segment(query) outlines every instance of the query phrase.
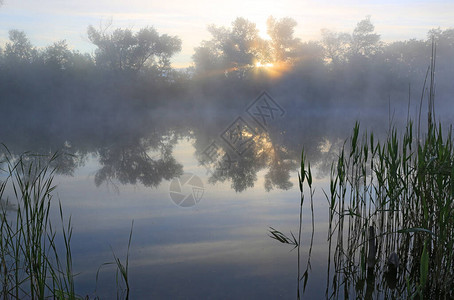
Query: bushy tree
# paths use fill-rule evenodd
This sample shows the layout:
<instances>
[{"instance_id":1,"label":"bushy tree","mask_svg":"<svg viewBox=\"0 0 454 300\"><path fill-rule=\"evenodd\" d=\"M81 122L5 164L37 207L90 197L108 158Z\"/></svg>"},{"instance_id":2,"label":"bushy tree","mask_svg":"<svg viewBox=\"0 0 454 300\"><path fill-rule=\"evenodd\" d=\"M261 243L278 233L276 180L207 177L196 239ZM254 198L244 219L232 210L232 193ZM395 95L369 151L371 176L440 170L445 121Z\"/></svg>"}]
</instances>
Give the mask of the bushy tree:
<instances>
[{"instance_id":1,"label":"bushy tree","mask_svg":"<svg viewBox=\"0 0 454 300\"><path fill-rule=\"evenodd\" d=\"M350 50L351 44L351 36L347 33L334 32L327 29L322 29L321 33L322 37L322 43L324 50L325 59L330 63L337 64L347 61Z\"/></svg>"},{"instance_id":2,"label":"bushy tree","mask_svg":"<svg viewBox=\"0 0 454 300\"><path fill-rule=\"evenodd\" d=\"M306 42L302 43L298 50L297 55L298 62L300 62L304 64L307 63L314 64L323 65L324 57L324 50L323 46L320 42L312 41L308 41L310 42Z\"/></svg>"},{"instance_id":3,"label":"bushy tree","mask_svg":"<svg viewBox=\"0 0 454 300\"><path fill-rule=\"evenodd\" d=\"M15 30L9 30L9 39L10 41L6 43L5 51L5 55L7 59L12 60L16 62L31 62L36 56L37 52L26 35L23 31Z\"/></svg>"},{"instance_id":4,"label":"bushy tree","mask_svg":"<svg viewBox=\"0 0 454 300\"><path fill-rule=\"evenodd\" d=\"M88 26L88 38L97 48L95 55L96 65L116 71L139 71L145 66L154 67L162 71L166 70L170 68L170 57L181 50L181 41L177 36L160 35L153 27L145 27L134 33L129 29L117 29L110 33L105 30L97 30L92 26Z\"/></svg>"},{"instance_id":5,"label":"bushy tree","mask_svg":"<svg viewBox=\"0 0 454 300\"><path fill-rule=\"evenodd\" d=\"M327 29L322 29L322 44L324 48L325 56L325 60L329 63L337 64L347 62L353 58L368 58L381 52L382 44L380 41L380 35L374 33L375 28L370 20L370 16L367 16L366 18L357 23L357 25L353 31L352 34L339 32L334 32Z\"/></svg>"},{"instance_id":6,"label":"bushy tree","mask_svg":"<svg viewBox=\"0 0 454 300\"><path fill-rule=\"evenodd\" d=\"M270 42L271 54L273 62L292 62L296 60L299 53L298 52L301 46L301 41L293 36L294 32L294 28L296 27L297 23L294 19L290 18L283 18L279 20L275 19L274 17L270 16L267 20L267 33L271 38Z\"/></svg>"},{"instance_id":7,"label":"bushy tree","mask_svg":"<svg viewBox=\"0 0 454 300\"><path fill-rule=\"evenodd\" d=\"M267 21L267 32L271 40L266 40L260 37L256 24L243 18L238 18L234 20L229 28L210 25L208 29L212 39L201 42L201 46L196 48L193 57L196 69L200 73L234 74L240 78L244 78L247 73L256 67L262 65L269 63L285 63L292 64L297 61L301 52L302 45L299 39L294 37L294 29L296 25L296 21L290 18L285 18L278 20L270 16Z\"/></svg>"},{"instance_id":8,"label":"bushy tree","mask_svg":"<svg viewBox=\"0 0 454 300\"><path fill-rule=\"evenodd\" d=\"M255 24L243 18L237 18L232 23L232 28L220 27L211 24L208 29L212 37L211 40L203 41L201 46L195 49L195 53L193 57L197 70L202 72L213 71L217 70L220 73L233 73L242 78L247 71L255 66L257 62L264 62L267 58L267 44L259 35L258 30Z\"/></svg>"},{"instance_id":9,"label":"bushy tree","mask_svg":"<svg viewBox=\"0 0 454 300\"><path fill-rule=\"evenodd\" d=\"M425 41L413 39L393 42L388 44L383 47L383 55L386 61L389 62L389 71L403 78L413 78L416 76L423 77L427 68L427 62L430 61L430 50L429 46Z\"/></svg>"},{"instance_id":10,"label":"bushy tree","mask_svg":"<svg viewBox=\"0 0 454 300\"><path fill-rule=\"evenodd\" d=\"M56 42L50 46L46 47L42 54L43 61L47 64L53 67L60 69L64 69L68 68L71 63L72 57L72 52L68 48L68 46L65 40L61 40Z\"/></svg>"},{"instance_id":11,"label":"bushy tree","mask_svg":"<svg viewBox=\"0 0 454 300\"><path fill-rule=\"evenodd\" d=\"M374 33L375 27L370 20L370 16L367 16L365 19L358 22L351 36L351 55L359 55L369 57L379 52L381 47L380 39L380 35Z\"/></svg>"},{"instance_id":12,"label":"bushy tree","mask_svg":"<svg viewBox=\"0 0 454 300\"><path fill-rule=\"evenodd\" d=\"M443 76L447 78L451 77L452 70L454 69L454 28L450 28L443 30L439 28L429 30L428 37L426 43L429 49L434 41L436 46L434 50L435 50L436 54L436 69L439 75L436 77L441 77ZM446 86L453 86L452 80L446 82Z\"/></svg>"}]
</instances>

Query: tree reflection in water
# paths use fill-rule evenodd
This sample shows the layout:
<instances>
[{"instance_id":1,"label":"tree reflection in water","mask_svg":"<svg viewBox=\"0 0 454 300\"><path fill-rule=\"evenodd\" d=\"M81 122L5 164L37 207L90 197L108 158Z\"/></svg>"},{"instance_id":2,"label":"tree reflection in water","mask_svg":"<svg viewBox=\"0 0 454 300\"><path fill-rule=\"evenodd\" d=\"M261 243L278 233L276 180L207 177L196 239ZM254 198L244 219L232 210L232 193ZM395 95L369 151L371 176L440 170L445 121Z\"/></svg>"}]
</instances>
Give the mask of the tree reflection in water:
<instances>
[{"instance_id":1,"label":"tree reflection in water","mask_svg":"<svg viewBox=\"0 0 454 300\"><path fill-rule=\"evenodd\" d=\"M95 182L98 187L104 182L112 182L115 178L122 184L135 184L139 182L148 187L157 187L163 180L169 180L183 173L183 166L176 161L172 154L172 150L177 141L177 136L155 136L146 139L142 138L126 141L120 140L116 143L107 147L103 147L98 150L99 160L101 167L96 173L95 178ZM151 156L152 152L156 155Z\"/></svg>"}]
</instances>

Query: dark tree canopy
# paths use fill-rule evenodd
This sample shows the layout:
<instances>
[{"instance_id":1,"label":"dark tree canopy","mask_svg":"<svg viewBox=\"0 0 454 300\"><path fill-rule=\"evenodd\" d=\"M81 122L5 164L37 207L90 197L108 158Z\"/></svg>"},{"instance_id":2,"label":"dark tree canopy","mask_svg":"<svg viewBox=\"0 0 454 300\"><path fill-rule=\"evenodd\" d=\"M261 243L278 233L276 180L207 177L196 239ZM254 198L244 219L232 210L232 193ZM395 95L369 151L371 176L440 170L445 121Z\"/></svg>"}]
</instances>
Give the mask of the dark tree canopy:
<instances>
[{"instance_id":1,"label":"dark tree canopy","mask_svg":"<svg viewBox=\"0 0 454 300\"><path fill-rule=\"evenodd\" d=\"M380 35L374 33L375 28L370 19L370 15L358 23L351 34L342 32L334 32L327 29L321 29L322 39L322 43L325 54L325 58L329 63L333 63L334 65L348 61L354 57L370 57L379 53L382 49L382 44L380 41Z\"/></svg>"},{"instance_id":2,"label":"dark tree canopy","mask_svg":"<svg viewBox=\"0 0 454 300\"><path fill-rule=\"evenodd\" d=\"M322 43L324 50L325 57L328 62L332 62L333 64L337 64L343 62L347 60L351 45L351 37L348 33L344 33L334 32L326 29L322 29Z\"/></svg>"},{"instance_id":3,"label":"dark tree canopy","mask_svg":"<svg viewBox=\"0 0 454 300\"><path fill-rule=\"evenodd\" d=\"M353 55L361 55L367 57L375 54L379 52L380 48L380 35L374 33L375 28L370 20L370 16L367 16L365 19L360 21L357 25L352 34L352 47L351 47Z\"/></svg>"},{"instance_id":4,"label":"dark tree canopy","mask_svg":"<svg viewBox=\"0 0 454 300\"><path fill-rule=\"evenodd\" d=\"M219 27L212 25L208 26L208 30L212 37L210 41L203 41L201 46L196 48L193 57L196 66L198 70L205 71L234 72L240 76L246 71L254 66L259 61L265 59L266 50L266 43L259 35L255 24L243 18L238 18L232 22L231 28Z\"/></svg>"},{"instance_id":5,"label":"dark tree canopy","mask_svg":"<svg viewBox=\"0 0 454 300\"><path fill-rule=\"evenodd\" d=\"M36 49L34 48L24 32L17 30L9 30L9 38L10 42L6 43L5 52L5 56L9 59L22 62L31 62L36 55Z\"/></svg>"},{"instance_id":6,"label":"dark tree canopy","mask_svg":"<svg viewBox=\"0 0 454 300\"><path fill-rule=\"evenodd\" d=\"M280 132L296 132L288 136L299 136L303 127L308 132L321 132L324 127L337 131L335 121L328 121L323 111L333 106L344 107L336 114L342 114L354 107L367 108L389 107L390 101L407 103L411 89L411 96L418 95L430 61L433 40L436 46L437 92L437 99L450 108L453 90L452 75L454 68L454 29L432 29L424 40L413 39L382 44L368 16L359 22L348 34L324 30L321 40L301 42L294 35L296 22L290 19L268 19L268 39L261 38L255 24L243 18L238 18L228 27L209 26L211 37L196 48L194 56L194 71L170 70L170 59L181 47L181 41L175 37L158 34L153 28L147 27L136 32L120 29L109 32L89 28L89 37L98 48L94 54L82 54L71 49L64 39L43 48L34 47L23 31L11 30L7 41L0 52L0 114L3 139L12 142L17 150L30 143L36 143L36 147L48 151L49 146L71 148L86 154L96 148L101 165L96 175L96 183L112 180L155 186L160 182L182 172L181 166L172 157L170 148L160 148L161 139L146 139L151 128L162 126L169 110L190 115L194 122L194 127L218 135L215 123L227 125L237 114L237 108L246 108L245 102L263 90L272 90L279 98L279 103L286 109L285 117L296 121L283 131L275 132L269 131L269 140L265 136L257 137L265 151L249 151L226 174L223 170L213 173L212 182L231 181L235 190L241 191L254 185L258 172L266 168L270 171L264 175L266 189L291 187L289 171L294 169L285 148L280 152L264 146L271 140L285 138ZM201 152L206 145L201 135L178 119L175 126L163 132L164 143L174 130L184 130L195 136ZM64 172L69 173L80 163L76 160L67 159ZM119 136L130 137L132 132L141 132L127 143L118 143ZM310 141L314 152L319 150L319 143ZM204 116L212 116L211 112L219 112L208 123ZM167 177L154 177L167 171ZM287 140L285 144L299 142ZM306 118L309 114L317 119Z\"/></svg>"},{"instance_id":7,"label":"dark tree canopy","mask_svg":"<svg viewBox=\"0 0 454 300\"><path fill-rule=\"evenodd\" d=\"M244 18L238 18L233 21L230 28L222 27L218 27L214 25L209 25L208 30L212 36L210 40L202 42L201 46L196 48L193 57L194 62L197 70L201 72L214 71L222 74L224 73L229 74L233 73L240 77L244 77L246 73L255 67L269 63L292 63L296 60L301 47L301 43L299 39L293 37L294 29L297 23L292 18L284 18L280 20L270 17L267 22L267 32L271 39L267 40L260 37L259 32L255 24Z\"/></svg>"},{"instance_id":8,"label":"dark tree canopy","mask_svg":"<svg viewBox=\"0 0 454 300\"><path fill-rule=\"evenodd\" d=\"M297 22L290 18L284 18L280 20L276 20L274 17L270 16L267 21L267 34L271 37L270 43L272 59L273 62L289 62L297 58L299 48L301 47L300 39L293 37L295 26L296 28Z\"/></svg>"},{"instance_id":9,"label":"dark tree canopy","mask_svg":"<svg viewBox=\"0 0 454 300\"><path fill-rule=\"evenodd\" d=\"M60 41L56 42L50 46L46 47L46 48L42 55L45 63L49 64L57 68L66 69L69 65L71 63L72 53L68 48L68 46L65 40Z\"/></svg>"},{"instance_id":10,"label":"dark tree canopy","mask_svg":"<svg viewBox=\"0 0 454 300\"><path fill-rule=\"evenodd\" d=\"M88 26L88 38L97 48L95 55L96 65L117 71L138 71L147 66L156 67L162 71L170 68L170 57L181 50L181 40L177 37L169 36L165 34L161 35L152 27L145 27L134 33L129 29L116 29L111 33L107 33L106 30L97 30L92 26Z\"/></svg>"}]
</instances>

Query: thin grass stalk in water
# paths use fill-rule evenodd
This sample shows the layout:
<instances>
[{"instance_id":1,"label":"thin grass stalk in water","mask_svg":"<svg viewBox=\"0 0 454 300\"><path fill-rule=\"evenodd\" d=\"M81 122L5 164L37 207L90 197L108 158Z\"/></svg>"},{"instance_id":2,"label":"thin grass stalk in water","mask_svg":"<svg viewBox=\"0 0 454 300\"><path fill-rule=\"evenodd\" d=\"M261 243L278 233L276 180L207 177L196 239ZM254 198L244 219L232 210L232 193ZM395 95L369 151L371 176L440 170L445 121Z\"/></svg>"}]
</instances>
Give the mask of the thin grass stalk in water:
<instances>
[{"instance_id":1,"label":"thin grass stalk in water","mask_svg":"<svg viewBox=\"0 0 454 300\"><path fill-rule=\"evenodd\" d=\"M116 275L117 299L123 298L127 300L129 299L130 289L129 276L128 272L129 270L129 257L130 247L132 240L132 235L133 231L134 221L132 221L129 237L127 250L125 264L123 264L112 249L111 249L114 260L113 262L107 262L102 264L98 269L96 276L96 286L99 279L99 272L103 266L112 265L116 266ZM122 290L121 281L125 284L124 290Z\"/></svg>"},{"instance_id":2,"label":"thin grass stalk in water","mask_svg":"<svg viewBox=\"0 0 454 300\"><path fill-rule=\"evenodd\" d=\"M291 231L291 238L287 236L283 233L270 226L269 236L274 239L282 243L292 245L297 249L297 299L301 299L301 290L300 285L303 280L303 293L304 293L309 277L309 272L311 269L311 257L314 233L315 229L313 199L314 191L312 187L312 175L309 163L306 170L305 163L306 159L303 149L301 156L301 168L298 174L298 178L300 193L300 203L299 218L298 237L296 238ZM306 265L306 269L301 277L301 243L302 229L303 215L304 193L304 183L306 179L309 188L311 204L312 230L311 240L309 248L308 259Z\"/></svg>"}]
</instances>

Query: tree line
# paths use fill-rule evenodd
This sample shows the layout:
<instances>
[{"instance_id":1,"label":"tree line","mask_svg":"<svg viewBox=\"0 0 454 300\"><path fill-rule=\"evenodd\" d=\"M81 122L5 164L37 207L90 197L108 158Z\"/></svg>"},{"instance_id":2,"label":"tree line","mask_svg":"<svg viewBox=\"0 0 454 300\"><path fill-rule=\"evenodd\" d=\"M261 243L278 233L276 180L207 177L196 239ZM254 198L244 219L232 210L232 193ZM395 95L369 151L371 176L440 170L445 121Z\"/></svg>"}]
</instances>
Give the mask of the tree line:
<instances>
[{"instance_id":1,"label":"tree line","mask_svg":"<svg viewBox=\"0 0 454 300\"><path fill-rule=\"evenodd\" d=\"M303 41L295 35L296 21L290 18L276 19L271 17L267 20L268 38L261 37L255 24L244 18L236 18L229 27L209 26L210 37L195 48L192 67L182 70L171 68L171 58L181 50L181 38L160 33L150 26L137 30L88 27L87 36L96 48L92 55L72 50L64 39L44 48L35 48L23 31L13 30L9 31L9 40L0 50L0 142L7 144L14 153L33 148L39 153L62 148L71 153L97 153L103 166L96 176L97 184L119 177L122 182L141 182L152 186L182 171L171 154L177 136L192 136L200 153L206 146L208 137L216 137L262 90L268 90L286 111L285 120L277 125L276 132L287 132L283 137L269 132L271 142L276 137L290 149L299 149L304 142L309 153L318 153L320 142L326 139L335 141L349 125L347 119L355 120L360 110L370 123L381 128L387 127L388 102L402 102L405 107L410 93L419 100L422 86L430 59L432 40L437 45L437 100L445 98L451 100L454 63L454 29L432 29L425 40L410 40L384 43L368 16L348 32L336 32L324 29L319 41ZM236 190L243 190L254 184L257 172L267 166L271 166L265 178L267 188L289 188L288 172L293 166L291 159L281 164L267 156L249 154L237 167L213 176L212 182L231 179ZM156 180L142 176L153 168L172 170L166 177L155 176ZM126 170L122 167L128 162L145 164L145 169ZM159 151L158 159L148 160L146 154L151 149ZM68 172L84 162L68 159ZM282 156L293 156L282 151Z\"/></svg>"},{"instance_id":2,"label":"tree line","mask_svg":"<svg viewBox=\"0 0 454 300\"><path fill-rule=\"evenodd\" d=\"M295 36L296 21L290 18L277 19L270 16L267 21L267 38L261 37L255 23L243 18L236 18L228 27L212 25L208 26L210 37L194 49L192 66L183 70L176 70L171 67L171 58L180 51L182 42L179 37L161 34L153 27L147 27L137 30L87 27L87 37L95 47L94 53L89 54L70 49L65 39L43 48L34 47L24 32L10 29L9 40L0 50L0 90L2 111L6 119L11 115L9 111L20 110L23 115L35 116L39 113L51 120L69 120L82 114L94 121L112 122L111 116L117 114L120 120L124 112L167 105L184 106L209 102L224 106L235 105L242 94L249 99L264 89L282 93L294 104L302 99L316 105L348 101L368 103L378 100L405 99L409 83L419 90L424 78L430 58L432 40L437 46L438 92L452 91L451 73L454 68L454 29L434 29L429 31L425 40L413 39L388 43L382 41L369 16L359 21L351 32L336 32L322 28L320 41L305 41Z\"/></svg>"}]
</instances>

